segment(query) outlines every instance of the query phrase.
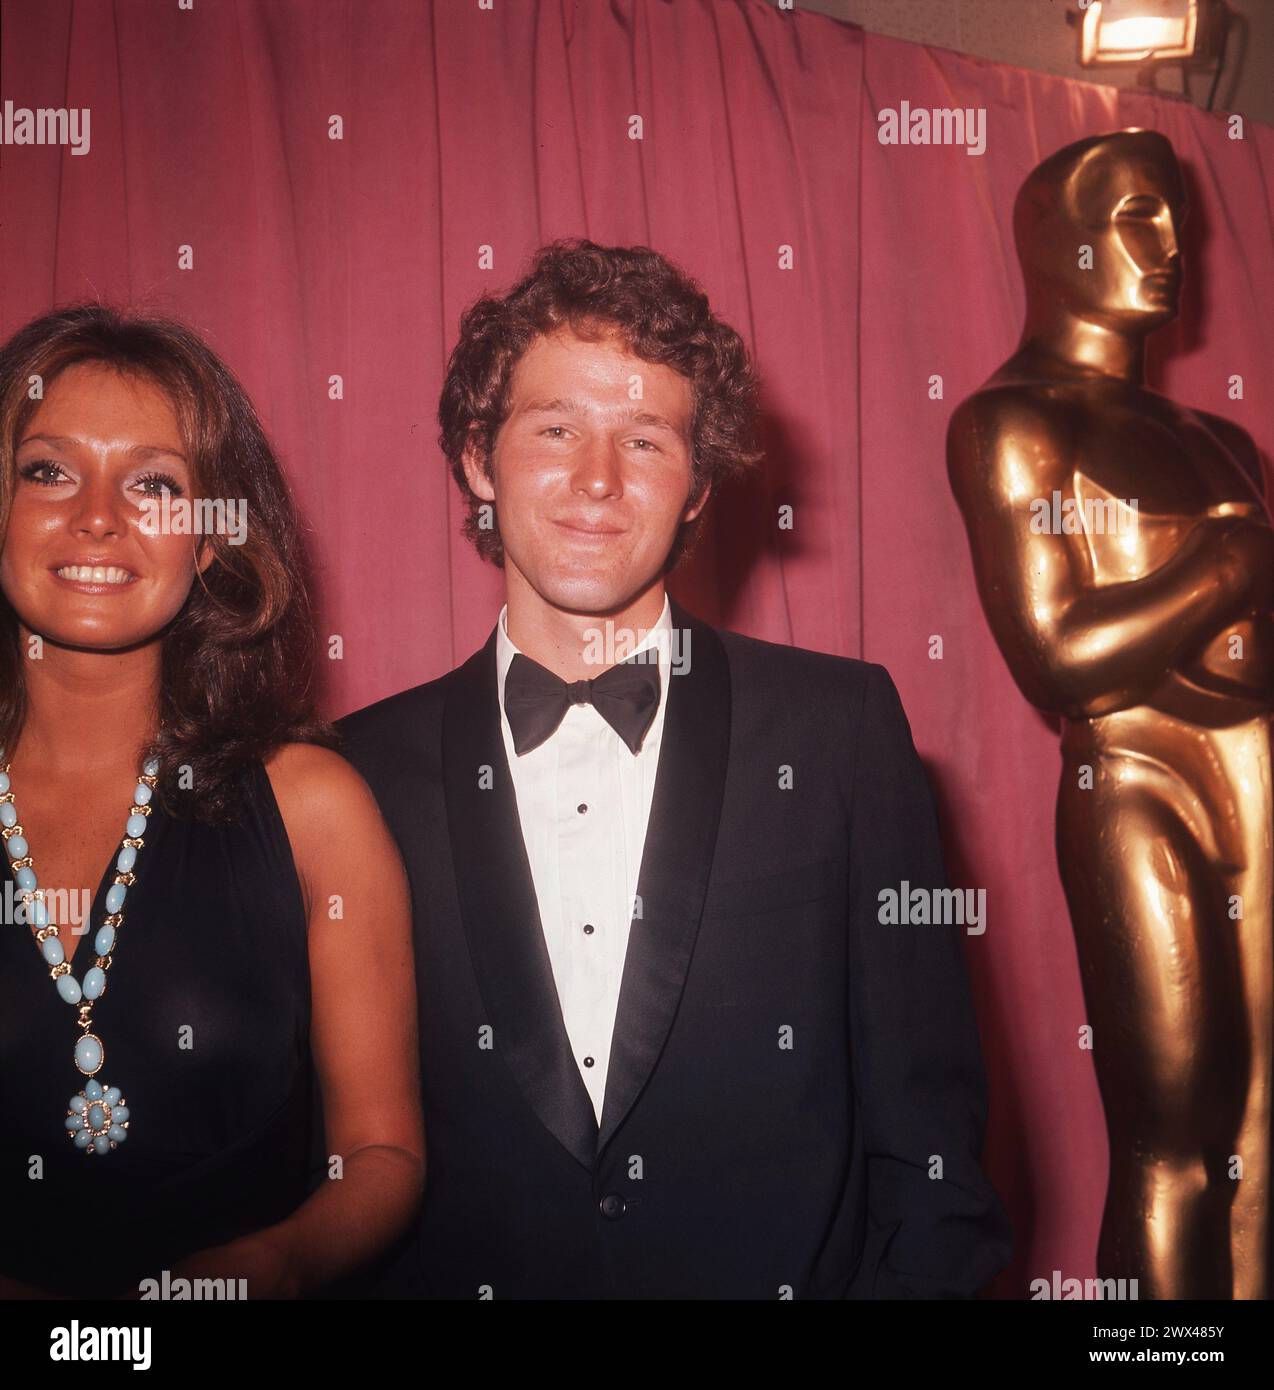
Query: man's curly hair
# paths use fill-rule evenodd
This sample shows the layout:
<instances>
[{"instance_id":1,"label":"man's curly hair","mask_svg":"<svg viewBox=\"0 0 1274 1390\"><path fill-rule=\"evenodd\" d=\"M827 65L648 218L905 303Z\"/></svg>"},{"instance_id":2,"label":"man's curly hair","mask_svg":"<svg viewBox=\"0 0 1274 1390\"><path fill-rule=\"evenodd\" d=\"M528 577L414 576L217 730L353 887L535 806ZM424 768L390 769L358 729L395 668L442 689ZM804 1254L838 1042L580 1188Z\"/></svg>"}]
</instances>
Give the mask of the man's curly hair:
<instances>
[{"instance_id":1,"label":"man's curly hair","mask_svg":"<svg viewBox=\"0 0 1274 1390\"><path fill-rule=\"evenodd\" d=\"M761 459L756 432L758 378L744 343L735 330L712 314L706 295L693 280L663 255L647 247L605 247L583 239L560 239L537 250L527 275L503 296L484 294L462 316L458 341L450 357L439 406L440 444L468 507L463 529L482 557L503 568L504 551L498 525L480 526L482 501L470 488L462 465L466 443L476 447L488 478L496 439L510 412L510 385L515 365L537 337L567 327L589 341L615 331L630 353L648 362L672 367L690 382L693 394L691 501L700 497L704 489L751 470ZM663 572L669 573L693 549L704 515L680 527Z\"/></svg>"}]
</instances>

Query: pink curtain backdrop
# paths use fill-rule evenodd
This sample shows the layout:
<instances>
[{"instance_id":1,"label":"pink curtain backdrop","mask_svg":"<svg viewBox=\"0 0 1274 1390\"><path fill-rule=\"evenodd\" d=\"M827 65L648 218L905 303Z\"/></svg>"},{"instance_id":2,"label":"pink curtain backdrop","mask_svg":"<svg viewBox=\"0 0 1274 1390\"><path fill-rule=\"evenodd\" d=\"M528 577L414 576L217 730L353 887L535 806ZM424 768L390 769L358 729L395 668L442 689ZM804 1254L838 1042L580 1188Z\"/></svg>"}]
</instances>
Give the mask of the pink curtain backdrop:
<instances>
[{"instance_id":1,"label":"pink curtain backdrop","mask_svg":"<svg viewBox=\"0 0 1274 1390\"><path fill-rule=\"evenodd\" d=\"M1221 116L864 34L856 28L752 0L499 0L487 11L474 0L198 0L193 10L128 0L4 1L0 89L17 106L90 107L91 153L0 147L0 335L53 305L95 295L181 316L202 331L245 381L279 447L311 527L324 636L341 635L345 653L326 673L333 715L445 672L484 641L501 603L501 580L459 538L461 504L435 442L437 394L461 309L481 291L511 283L534 247L560 234L655 246L687 266L754 350L764 375L768 463L758 480L716 500L714 526L673 591L706 619L762 638L882 661L894 674L936 785L954 881L987 890L988 930L967 942L992 1090L987 1163L1014 1219L1018 1252L993 1292L1023 1298L1033 1277L1091 1276L1108 1157L1090 1055L1077 1046L1086 1013L1051 843L1058 739L1012 685L977 604L962 526L945 480L944 433L951 409L1014 349L1024 303L1009 228L1013 196L1025 173L1045 154L1081 136L1135 124L1165 131L1187 167L1196 204L1188 224L1190 286L1182 322L1158 343L1154 385L1243 424L1267 452L1274 443L1274 406L1267 391L1274 278L1270 195L1274 132L1251 126L1233 141ZM914 107L985 107L987 151L879 144L876 112ZM794 530L775 526L781 505L794 507ZM1246 382L1243 400L1226 394L1234 374Z\"/></svg>"}]
</instances>

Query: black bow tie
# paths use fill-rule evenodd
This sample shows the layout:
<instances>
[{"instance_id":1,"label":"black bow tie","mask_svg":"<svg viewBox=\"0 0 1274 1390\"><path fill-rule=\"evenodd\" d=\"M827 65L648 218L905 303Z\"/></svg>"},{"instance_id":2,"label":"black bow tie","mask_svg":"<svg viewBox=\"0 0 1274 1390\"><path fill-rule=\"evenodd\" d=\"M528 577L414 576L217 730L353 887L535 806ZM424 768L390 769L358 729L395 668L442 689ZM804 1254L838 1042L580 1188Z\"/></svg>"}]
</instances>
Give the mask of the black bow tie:
<instances>
[{"instance_id":1,"label":"black bow tie","mask_svg":"<svg viewBox=\"0 0 1274 1390\"><path fill-rule=\"evenodd\" d=\"M504 702L516 752L519 756L542 743L557 729L571 704L591 703L636 755L657 711L660 698L660 678L658 664L651 653L642 652L614 666L596 678L568 683L523 653L515 654L506 674Z\"/></svg>"}]
</instances>

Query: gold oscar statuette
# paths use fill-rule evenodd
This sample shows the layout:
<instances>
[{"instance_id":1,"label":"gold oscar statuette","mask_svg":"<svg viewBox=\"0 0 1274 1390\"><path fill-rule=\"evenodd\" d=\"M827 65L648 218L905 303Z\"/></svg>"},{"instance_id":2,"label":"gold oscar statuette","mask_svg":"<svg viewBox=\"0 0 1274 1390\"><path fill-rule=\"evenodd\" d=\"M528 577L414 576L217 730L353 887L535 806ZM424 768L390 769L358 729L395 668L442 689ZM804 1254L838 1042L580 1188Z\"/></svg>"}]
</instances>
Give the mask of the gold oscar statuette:
<instances>
[{"instance_id":1,"label":"gold oscar statuette","mask_svg":"<svg viewBox=\"0 0 1274 1390\"><path fill-rule=\"evenodd\" d=\"M1146 335L1176 316L1182 280L1180 238L1187 197L1172 143L1158 132L1132 129L1082 140L1052 154L1029 174L1014 203L1014 233L1026 287L1026 323L1017 351L952 415L947 442L949 476L967 528L980 599L1007 666L1027 700L1060 720L1062 761L1056 832L1058 862L1072 921L1110 1147L1110 1175L1096 1260L1100 1278L1137 1279L1140 1298L1265 1298L1268 1281L1272 947L1274 920L1270 721L1274 695L1274 536L1252 438L1226 419L1178 404L1144 385Z\"/></svg>"}]
</instances>

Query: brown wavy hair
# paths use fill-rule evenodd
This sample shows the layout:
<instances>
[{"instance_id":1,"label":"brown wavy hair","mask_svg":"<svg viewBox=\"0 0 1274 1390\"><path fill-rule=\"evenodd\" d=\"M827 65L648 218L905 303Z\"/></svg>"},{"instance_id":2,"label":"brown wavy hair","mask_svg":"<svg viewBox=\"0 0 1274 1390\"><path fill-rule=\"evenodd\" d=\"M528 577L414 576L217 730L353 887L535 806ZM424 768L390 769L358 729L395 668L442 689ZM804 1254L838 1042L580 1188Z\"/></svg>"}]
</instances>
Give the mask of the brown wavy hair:
<instances>
[{"instance_id":1,"label":"brown wavy hair","mask_svg":"<svg viewBox=\"0 0 1274 1390\"><path fill-rule=\"evenodd\" d=\"M750 471L761 459L756 430L758 377L743 341L735 330L713 315L702 289L667 257L647 247L605 247L581 238L558 240L537 250L528 273L507 294L481 296L461 317L459 339L451 355L439 405L440 445L468 507L462 530L482 557L503 568L504 554L498 523L484 528L480 523L483 502L470 488L462 465L466 444L473 442L488 478L496 438L510 411L509 387L515 366L535 339L565 326L589 341L616 331L630 353L651 363L670 366L689 381L693 390L692 499L701 497L704 487ZM706 512L692 520L681 525L666 563L665 575L693 551Z\"/></svg>"},{"instance_id":2,"label":"brown wavy hair","mask_svg":"<svg viewBox=\"0 0 1274 1390\"><path fill-rule=\"evenodd\" d=\"M230 819L240 779L250 762L267 757L286 741L334 745L332 729L314 712L315 642L298 517L275 455L244 388L197 334L181 324L94 303L58 309L27 323L0 348L0 538L7 531L16 473L15 454L23 432L40 402L29 394L31 378L41 378L44 392L69 366L92 362L153 381L172 401L200 497L246 499L248 522L244 544L231 546L225 535L204 536L214 560L195 582L185 603L163 634L158 734L150 753L161 761L159 796L169 812L211 821ZM0 746L12 747L25 720L26 696L17 614L0 593ZM190 790L178 788L178 769L191 768Z\"/></svg>"}]
</instances>

